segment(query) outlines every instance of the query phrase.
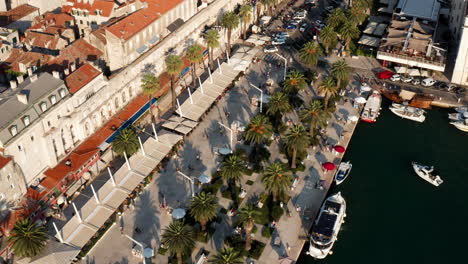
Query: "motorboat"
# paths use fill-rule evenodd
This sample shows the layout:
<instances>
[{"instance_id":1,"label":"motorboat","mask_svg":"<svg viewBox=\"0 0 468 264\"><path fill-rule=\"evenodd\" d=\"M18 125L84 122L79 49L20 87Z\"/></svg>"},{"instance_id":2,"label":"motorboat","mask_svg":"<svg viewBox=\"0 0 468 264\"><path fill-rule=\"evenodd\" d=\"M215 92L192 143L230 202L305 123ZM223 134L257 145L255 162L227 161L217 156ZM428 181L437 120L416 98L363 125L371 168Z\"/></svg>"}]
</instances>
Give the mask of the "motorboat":
<instances>
[{"instance_id":1,"label":"motorboat","mask_svg":"<svg viewBox=\"0 0 468 264\"><path fill-rule=\"evenodd\" d=\"M380 113L381 107L382 98L379 92L374 90L367 100L366 104L361 114L361 120L372 123L377 121L376 120Z\"/></svg>"},{"instance_id":2,"label":"motorboat","mask_svg":"<svg viewBox=\"0 0 468 264\"><path fill-rule=\"evenodd\" d=\"M337 185L341 184L348 176L352 168L352 164L348 161L349 162L341 162L338 168L337 172L335 176L335 181Z\"/></svg>"},{"instance_id":3,"label":"motorboat","mask_svg":"<svg viewBox=\"0 0 468 264\"><path fill-rule=\"evenodd\" d=\"M340 229L346 215L346 203L340 192L339 192L326 199L321 208L317 218L314 222L312 229L310 240L310 245L307 254L317 259L324 259L328 254L332 254L331 250L337 238Z\"/></svg>"},{"instance_id":4,"label":"motorboat","mask_svg":"<svg viewBox=\"0 0 468 264\"><path fill-rule=\"evenodd\" d=\"M453 125L458 129L465 132L468 132L468 119L464 119L462 120L451 122L449 123Z\"/></svg>"},{"instance_id":5,"label":"motorboat","mask_svg":"<svg viewBox=\"0 0 468 264\"><path fill-rule=\"evenodd\" d=\"M461 113L458 112L454 113L449 113L448 116L450 120L456 121L460 121L468 118L468 112L465 112Z\"/></svg>"},{"instance_id":6,"label":"motorboat","mask_svg":"<svg viewBox=\"0 0 468 264\"><path fill-rule=\"evenodd\" d=\"M364 82L362 82L360 87L360 91L363 92L368 92L372 90L372 89L369 85L368 83Z\"/></svg>"},{"instance_id":7,"label":"motorboat","mask_svg":"<svg viewBox=\"0 0 468 264\"><path fill-rule=\"evenodd\" d=\"M433 166L427 166L414 162L412 162L412 164L413 168L417 175L435 186L438 186L443 183L443 181L435 170Z\"/></svg>"},{"instance_id":8,"label":"motorboat","mask_svg":"<svg viewBox=\"0 0 468 264\"><path fill-rule=\"evenodd\" d=\"M468 106L462 106L454 108L456 112L461 113L468 112Z\"/></svg>"},{"instance_id":9,"label":"motorboat","mask_svg":"<svg viewBox=\"0 0 468 264\"><path fill-rule=\"evenodd\" d=\"M400 117L419 122L424 122L425 120L425 112L423 109L419 108L412 107L407 105L393 103L389 108L393 113Z\"/></svg>"}]
</instances>

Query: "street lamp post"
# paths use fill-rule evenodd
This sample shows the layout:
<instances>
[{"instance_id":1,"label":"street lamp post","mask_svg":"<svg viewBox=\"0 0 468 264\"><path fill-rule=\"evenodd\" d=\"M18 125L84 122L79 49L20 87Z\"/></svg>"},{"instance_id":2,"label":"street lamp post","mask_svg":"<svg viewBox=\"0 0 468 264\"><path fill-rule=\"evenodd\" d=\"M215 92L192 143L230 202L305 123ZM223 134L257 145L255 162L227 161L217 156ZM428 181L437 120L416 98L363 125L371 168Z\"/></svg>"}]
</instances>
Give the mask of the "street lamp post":
<instances>
[{"instance_id":1,"label":"street lamp post","mask_svg":"<svg viewBox=\"0 0 468 264\"><path fill-rule=\"evenodd\" d=\"M232 152L234 148L233 143L233 130L227 126L221 123L221 122L217 122L220 123L218 124L230 131L230 140L231 152Z\"/></svg>"},{"instance_id":2,"label":"street lamp post","mask_svg":"<svg viewBox=\"0 0 468 264\"><path fill-rule=\"evenodd\" d=\"M178 173L187 179L191 182L191 194L193 198L195 195L194 187L194 183L193 179L183 173L179 171L178 172Z\"/></svg>"},{"instance_id":3,"label":"street lamp post","mask_svg":"<svg viewBox=\"0 0 468 264\"><path fill-rule=\"evenodd\" d=\"M251 83L250 84L251 86L259 91L260 91L261 95L260 93L260 112L262 112L263 106L263 92L260 88L256 86Z\"/></svg>"},{"instance_id":4,"label":"street lamp post","mask_svg":"<svg viewBox=\"0 0 468 264\"><path fill-rule=\"evenodd\" d=\"M279 57L284 60L284 72L283 81L287 80L286 79L286 75L288 67L288 60L284 57L280 55L277 53L272 53L275 55Z\"/></svg>"},{"instance_id":5,"label":"street lamp post","mask_svg":"<svg viewBox=\"0 0 468 264\"><path fill-rule=\"evenodd\" d=\"M283 80L287 79L286 78L287 72L287 59L279 54L277 53L273 53L273 54L278 56L279 57L284 60L284 75Z\"/></svg>"}]
</instances>

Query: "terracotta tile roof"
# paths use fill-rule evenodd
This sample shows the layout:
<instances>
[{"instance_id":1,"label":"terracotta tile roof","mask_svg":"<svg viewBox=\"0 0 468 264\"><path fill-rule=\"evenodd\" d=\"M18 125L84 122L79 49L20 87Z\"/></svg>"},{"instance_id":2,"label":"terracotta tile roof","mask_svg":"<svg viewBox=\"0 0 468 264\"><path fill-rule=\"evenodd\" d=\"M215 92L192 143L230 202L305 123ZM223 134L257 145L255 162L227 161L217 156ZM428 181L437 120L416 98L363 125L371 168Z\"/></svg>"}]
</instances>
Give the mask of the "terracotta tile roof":
<instances>
[{"instance_id":1,"label":"terracotta tile roof","mask_svg":"<svg viewBox=\"0 0 468 264\"><path fill-rule=\"evenodd\" d=\"M80 90L81 88L98 76L101 72L88 63L86 63L68 76L66 77L65 82L68 88L70 93L73 94Z\"/></svg>"},{"instance_id":2,"label":"terracotta tile roof","mask_svg":"<svg viewBox=\"0 0 468 264\"><path fill-rule=\"evenodd\" d=\"M61 27L65 28L67 26L67 22L71 22L75 19L71 15L64 13L56 14L49 12L35 18L33 22L33 25L28 29L36 29L44 27L52 26Z\"/></svg>"},{"instance_id":3,"label":"terracotta tile roof","mask_svg":"<svg viewBox=\"0 0 468 264\"><path fill-rule=\"evenodd\" d=\"M99 59L103 54L103 53L83 39L79 39L74 42L65 48L60 51L60 55L55 59L48 63L44 70L49 71L58 70L60 71L67 67L72 63L75 63L78 67L89 61L95 61Z\"/></svg>"},{"instance_id":4,"label":"terracotta tile roof","mask_svg":"<svg viewBox=\"0 0 468 264\"><path fill-rule=\"evenodd\" d=\"M10 24L34 12L36 12L40 9L33 6L27 4L23 4L23 5L18 6L8 11L4 12L0 12L0 26L5 26Z\"/></svg>"},{"instance_id":5,"label":"terracotta tile roof","mask_svg":"<svg viewBox=\"0 0 468 264\"><path fill-rule=\"evenodd\" d=\"M83 0L80 1L76 0L68 0L69 3L72 3L72 5L66 5L62 7L62 12L69 13L71 13L72 8L83 10L88 10L90 15L96 15L96 10L101 10L102 12L101 16L107 17L111 16L113 8L117 5L114 0L94 0L92 4L90 2L86 3L85 4Z\"/></svg>"},{"instance_id":6,"label":"terracotta tile roof","mask_svg":"<svg viewBox=\"0 0 468 264\"><path fill-rule=\"evenodd\" d=\"M142 2L147 2L149 8L141 9L106 26L106 30L108 31L117 37L122 39L127 40L145 28L171 9L183 2L183 0L174 0L170 1L162 0L145 0Z\"/></svg>"},{"instance_id":7,"label":"terracotta tile roof","mask_svg":"<svg viewBox=\"0 0 468 264\"><path fill-rule=\"evenodd\" d=\"M62 48L57 46L58 42L59 44L60 37L59 35L47 33L43 32L31 31L28 30L25 34L25 39L24 37L23 42L35 47L39 47L54 50L60 48Z\"/></svg>"},{"instance_id":8,"label":"terracotta tile roof","mask_svg":"<svg viewBox=\"0 0 468 264\"><path fill-rule=\"evenodd\" d=\"M12 159L11 157L6 157L0 156L0 169L1 169L9 163Z\"/></svg>"},{"instance_id":9,"label":"terracotta tile roof","mask_svg":"<svg viewBox=\"0 0 468 264\"><path fill-rule=\"evenodd\" d=\"M20 71L19 64L20 63L24 64L27 67L31 66L35 66L39 68L44 65L52 59L54 57L40 53L27 51L22 51L24 50L13 48L10 55L4 62L6 62L11 70L19 72Z\"/></svg>"},{"instance_id":10,"label":"terracotta tile roof","mask_svg":"<svg viewBox=\"0 0 468 264\"><path fill-rule=\"evenodd\" d=\"M127 120L131 117L144 105L148 102L147 96L141 95L134 99L122 110L117 114L101 128L88 138L81 144L74 151L55 167L43 172L46 177L41 183L42 186L51 190L63 179L68 175L75 172L89 161L95 154L99 152L99 146L115 132L114 128L119 127ZM66 165L67 160L71 162L70 166Z\"/></svg>"}]
</instances>

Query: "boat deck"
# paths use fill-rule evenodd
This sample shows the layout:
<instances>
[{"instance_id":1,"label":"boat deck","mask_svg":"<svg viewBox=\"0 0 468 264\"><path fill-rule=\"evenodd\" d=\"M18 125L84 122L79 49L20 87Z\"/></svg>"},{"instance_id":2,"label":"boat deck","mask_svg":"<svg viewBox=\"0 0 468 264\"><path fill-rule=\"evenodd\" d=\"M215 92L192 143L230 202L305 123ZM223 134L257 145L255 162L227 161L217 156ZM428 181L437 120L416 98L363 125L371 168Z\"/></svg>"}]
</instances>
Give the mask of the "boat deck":
<instances>
[{"instance_id":1,"label":"boat deck","mask_svg":"<svg viewBox=\"0 0 468 264\"><path fill-rule=\"evenodd\" d=\"M322 212L319 219L317 223L313 226L312 231L313 234L321 236L330 237L333 235L333 230L335 223L337 220L338 215L325 212Z\"/></svg>"}]
</instances>

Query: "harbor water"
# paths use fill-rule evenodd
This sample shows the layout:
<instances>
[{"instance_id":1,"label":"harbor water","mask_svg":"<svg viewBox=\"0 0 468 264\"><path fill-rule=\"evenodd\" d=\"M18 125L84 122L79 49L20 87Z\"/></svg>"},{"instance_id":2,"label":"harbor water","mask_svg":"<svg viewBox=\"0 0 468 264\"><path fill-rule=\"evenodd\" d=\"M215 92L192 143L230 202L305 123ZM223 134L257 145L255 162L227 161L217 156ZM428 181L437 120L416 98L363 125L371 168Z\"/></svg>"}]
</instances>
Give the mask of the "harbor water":
<instances>
[{"instance_id":1,"label":"harbor water","mask_svg":"<svg viewBox=\"0 0 468 264\"><path fill-rule=\"evenodd\" d=\"M468 133L460 131L448 123L447 109L427 109L426 120L423 124L401 118L388 111L388 102L384 102L380 117L375 124L362 123L358 124L343 161L351 160L353 166L351 174L341 185L333 187L329 193L341 192L347 202L347 216L332 251L334 253L323 260L315 260L304 254L309 245L305 244L302 254L297 263L303 264L316 263L338 264L351 263L367 264L410 263L438 264L443 263L467 263L466 257L468 206ZM435 166L444 182L440 187L435 187L417 176L410 165L412 161Z\"/></svg>"}]
</instances>

